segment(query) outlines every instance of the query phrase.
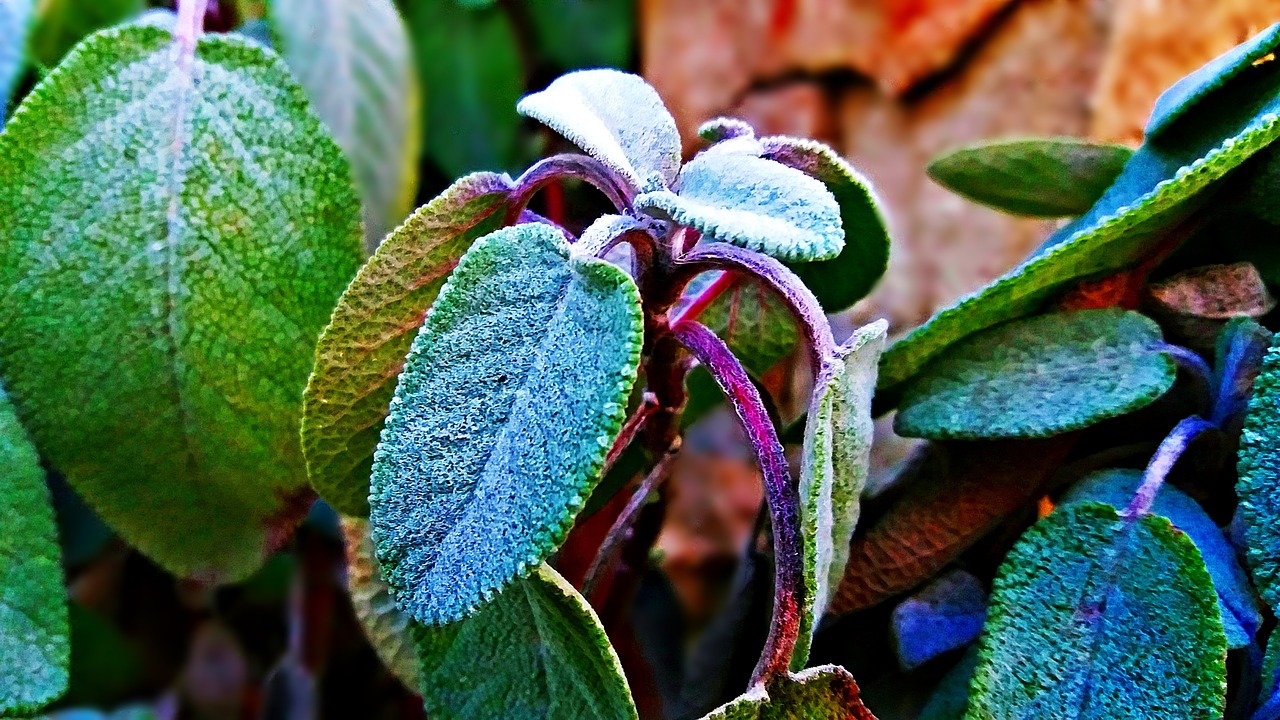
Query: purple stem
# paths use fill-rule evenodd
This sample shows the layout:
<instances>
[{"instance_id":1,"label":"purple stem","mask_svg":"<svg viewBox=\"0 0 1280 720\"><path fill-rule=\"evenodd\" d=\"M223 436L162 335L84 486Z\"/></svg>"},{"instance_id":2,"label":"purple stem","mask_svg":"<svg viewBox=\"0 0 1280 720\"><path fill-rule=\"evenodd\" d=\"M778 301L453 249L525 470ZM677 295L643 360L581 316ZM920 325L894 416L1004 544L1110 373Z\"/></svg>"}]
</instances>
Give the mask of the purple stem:
<instances>
[{"instance_id":1,"label":"purple stem","mask_svg":"<svg viewBox=\"0 0 1280 720\"><path fill-rule=\"evenodd\" d=\"M179 0L177 6L177 18L174 29L174 39L182 49L184 58L194 52L196 43L203 32L203 25L209 0Z\"/></svg>"},{"instance_id":2,"label":"purple stem","mask_svg":"<svg viewBox=\"0 0 1280 720\"><path fill-rule=\"evenodd\" d=\"M763 653L752 675L752 685L759 685L777 675L786 673L799 631L801 607L805 590L802 579L803 549L800 527L798 491L792 482L783 448L758 390L723 341L705 326L695 322L681 322L670 331L709 371L732 404L743 426L746 435L756 454L771 515L775 561L775 587L773 615L770 631Z\"/></svg>"},{"instance_id":3,"label":"purple stem","mask_svg":"<svg viewBox=\"0 0 1280 720\"><path fill-rule=\"evenodd\" d=\"M539 161L527 169L516 181L507 218L508 224L514 222L535 193L553 181L571 177L587 182L602 192L620 213L629 209L635 192L625 183L619 180L613 171L595 159L585 155L575 154L559 154Z\"/></svg>"},{"instance_id":4,"label":"purple stem","mask_svg":"<svg viewBox=\"0 0 1280 720\"><path fill-rule=\"evenodd\" d=\"M1172 357L1178 367L1191 376L1201 400L1201 407L1207 411L1214 406L1213 372L1207 362L1197 353L1187 348L1175 344L1163 343L1160 349Z\"/></svg>"},{"instance_id":5,"label":"purple stem","mask_svg":"<svg viewBox=\"0 0 1280 720\"><path fill-rule=\"evenodd\" d=\"M1157 494L1170 471L1193 440L1205 431L1216 428L1213 424L1197 416L1191 416L1180 421L1159 446L1145 469L1143 479L1133 499L1124 511L1123 516L1128 519L1135 519L1148 513Z\"/></svg>"}]
</instances>

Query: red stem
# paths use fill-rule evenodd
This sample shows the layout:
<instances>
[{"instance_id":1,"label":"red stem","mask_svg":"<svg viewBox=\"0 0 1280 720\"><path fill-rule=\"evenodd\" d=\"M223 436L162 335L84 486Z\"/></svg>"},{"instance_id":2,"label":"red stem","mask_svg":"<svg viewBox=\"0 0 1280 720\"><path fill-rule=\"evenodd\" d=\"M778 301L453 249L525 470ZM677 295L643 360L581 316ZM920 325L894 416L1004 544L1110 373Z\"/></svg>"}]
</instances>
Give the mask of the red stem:
<instances>
[{"instance_id":1,"label":"red stem","mask_svg":"<svg viewBox=\"0 0 1280 720\"><path fill-rule=\"evenodd\" d=\"M599 189L620 212L630 208L634 192L623 183L619 181L614 173L600 162L588 156L576 154L560 154L542 160L527 169L516 181L506 219L506 225L516 221L534 194L550 184L567 177L577 178Z\"/></svg>"}]
</instances>

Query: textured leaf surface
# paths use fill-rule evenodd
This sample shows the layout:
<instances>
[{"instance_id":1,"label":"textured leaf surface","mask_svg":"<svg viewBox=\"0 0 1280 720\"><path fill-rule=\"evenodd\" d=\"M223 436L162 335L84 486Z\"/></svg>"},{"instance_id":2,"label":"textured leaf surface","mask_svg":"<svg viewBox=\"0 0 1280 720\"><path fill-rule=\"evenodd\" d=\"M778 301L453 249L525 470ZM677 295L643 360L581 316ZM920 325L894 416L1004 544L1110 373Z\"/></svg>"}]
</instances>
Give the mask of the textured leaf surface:
<instances>
[{"instance_id":1,"label":"textured leaf surface","mask_svg":"<svg viewBox=\"0 0 1280 720\"><path fill-rule=\"evenodd\" d=\"M417 654L409 616L399 609L381 573L367 521L359 518L343 517L341 521L347 564L347 589L355 615L379 659L406 688L417 691L419 683Z\"/></svg>"},{"instance_id":2,"label":"textured leaf surface","mask_svg":"<svg viewBox=\"0 0 1280 720\"><path fill-rule=\"evenodd\" d=\"M421 692L429 718L468 720L515 718L534 720L623 720L638 717L620 663L590 605L557 573L544 563L528 576L511 584L473 616L445 627L412 626L421 667Z\"/></svg>"},{"instance_id":3,"label":"textured leaf surface","mask_svg":"<svg viewBox=\"0 0 1280 720\"><path fill-rule=\"evenodd\" d=\"M461 256L476 239L501 227L513 183L506 175L478 173L463 178L415 214L385 240L345 291L316 347L316 364L305 394L302 439L311 483L326 501L345 514L364 517L368 514L369 475L374 449L395 388L395 380L426 313Z\"/></svg>"},{"instance_id":4,"label":"textured leaf surface","mask_svg":"<svg viewBox=\"0 0 1280 720\"><path fill-rule=\"evenodd\" d=\"M613 70L596 69L575 72L559 77L544 90L525 97L519 102L518 111L547 125L625 178L637 192L649 192L671 187L680 169L681 153L680 139L673 119L655 90L638 76Z\"/></svg>"},{"instance_id":5,"label":"textured leaf surface","mask_svg":"<svg viewBox=\"0 0 1280 720\"><path fill-rule=\"evenodd\" d=\"M862 703L857 685L853 678L844 668L833 665L823 665L773 679L767 686L753 688L738 698L708 714L704 720L874 720L874 716Z\"/></svg>"},{"instance_id":6,"label":"textured leaf surface","mask_svg":"<svg viewBox=\"0 0 1280 720\"><path fill-rule=\"evenodd\" d=\"M943 439L1042 437L1077 429L1139 409L1163 395L1177 378L1174 361L1159 349L1163 343L1158 325L1140 314L1111 308L1050 314L1014 321L972 336L950 348L907 385L895 421L895 431L904 436Z\"/></svg>"},{"instance_id":7,"label":"textured leaf surface","mask_svg":"<svg viewBox=\"0 0 1280 720\"><path fill-rule=\"evenodd\" d=\"M11 95L24 66L27 40L32 23L33 11L33 0L0 0L0 129L2 129Z\"/></svg>"},{"instance_id":8,"label":"textured leaf surface","mask_svg":"<svg viewBox=\"0 0 1280 720\"><path fill-rule=\"evenodd\" d=\"M312 105L350 161L354 178L364 201L366 246L373 247L410 212L417 185L417 162L421 139L421 106L418 82L413 69L412 49L405 26L391 0L270 0L268 16L277 48L310 98Z\"/></svg>"},{"instance_id":9,"label":"textured leaf surface","mask_svg":"<svg viewBox=\"0 0 1280 720\"><path fill-rule=\"evenodd\" d=\"M681 172L678 193L662 189L635 198L635 207L696 229L706 236L792 261L824 260L837 257L844 244L840 207L822 182L788 166L743 152L727 151L718 146L697 155Z\"/></svg>"},{"instance_id":10,"label":"textured leaf surface","mask_svg":"<svg viewBox=\"0 0 1280 720\"><path fill-rule=\"evenodd\" d=\"M1267 640L1261 671L1261 688L1258 699L1259 706L1251 720L1273 720L1280 716L1280 681L1280 634L1273 630Z\"/></svg>"},{"instance_id":11,"label":"textured leaf surface","mask_svg":"<svg viewBox=\"0 0 1280 720\"><path fill-rule=\"evenodd\" d=\"M1280 607L1280 340L1274 339L1264 357L1261 371L1256 380L1240 440L1237 492L1239 496L1239 513L1243 523L1248 550L1247 563L1259 592L1266 603L1274 610Z\"/></svg>"},{"instance_id":12,"label":"textured leaf surface","mask_svg":"<svg viewBox=\"0 0 1280 720\"><path fill-rule=\"evenodd\" d=\"M600 260L575 256L558 231L545 224L525 224L497 231L477 241L466 254L435 302L406 362L374 461L370 501L373 534L384 573L404 609L419 621L438 625L463 618L512 580L534 569L557 547L597 480L606 453L621 424L639 360L642 324L638 289L621 270Z\"/></svg>"},{"instance_id":13,"label":"textured leaf surface","mask_svg":"<svg viewBox=\"0 0 1280 720\"><path fill-rule=\"evenodd\" d=\"M988 622L982 638L967 716L975 720L993 717L1054 718L1221 718L1226 692L1225 642L1211 580L1193 543L1163 518L1148 516L1127 520L1106 504L1084 503L1055 511L1028 531L1008 555L995 580Z\"/></svg>"},{"instance_id":14,"label":"textured leaf surface","mask_svg":"<svg viewBox=\"0 0 1280 720\"><path fill-rule=\"evenodd\" d=\"M884 346L887 322L879 321L858 330L823 366L808 409L799 482L801 528L804 546L804 574L805 590L800 632L790 666L797 671L805 666L813 633L843 575L851 539L860 514L860 498L869 470L871 444L874 429L870 411L879 356Z\"/></svg>"},{"instance_id":15,"label":"textured leaf surface","mask_svg":"<svg viewBox=\"0 0 1280 720\"><path fill-rule=\"evenodd\" d=\"M1097 144L1070 138L1043 138L986 142L953 150L933 160L926 172L941 185L968 199L1012 214L1043 217L1081 216L1097 201L1115 180L1134 151L1123 145Z\"/></svg>"},{"instance_id":16,"label":"textured leaf surface","mask_svg":"<svg viewBox=\"0 0 1280 720\"><path fill-rule=\"evenodd\" d=\"M1224 629L1229 648L1234 649L1246 646L1252 641L1262 623L1262 617L1247 577L1236 558L1235 552L1221 531L1195 500L1173 486L1164 484L1156 496L1150 512L1154 515L1166 518L1179 530L1186 534L1199 550L1217 593ZM1120 469L1096 473L1080 481L1060 500L1061 505L1083 502L1096 502L1110 505L1118 510L1123 510L1133 498L1142 480L1142 471Z\"/></svg>"},{"instance_id":17,"label":"textured leaf surface","mask_svg":"<svg viewBox=\"0 0 1280 720\"><path fill-rule=\"evenodd\" d=\"M62 695L68 689L70 653L70 630L56 522L38 455L23 430L6 395L0 389L0 528L0 648L0 708L0 715L31 713Z\"/></svg>"},{"instance_id":18,"label":"textured leaf surface","mask_svg":"<svg viewBox=\"0 0 1280 720\"><path fill-rule=\"evenodd\" d=\"M936 579L902 602L893 610L891 621L891 633L900 664L905 670L911 670L948 652L968 645L980 635L986 615L987 596L981 582L975 576L960 570L954 570Z\"/></svg>"},{"instance_id":19,"label":"textured leaf surface","mask_svg":"<svg viewBox=\"0 0 1280 720\"><path fill-rule=\"evenodd\" d=\"M86 41L28 97L0 138L0 215L10 219L0 230L0 352L18 413L46 457L123 537L174 573L226 580L245 577L299 518L289 498L305 490L306 480L298 435L302 398L316 337L360 261L358 203L341 153L308 107L305 96L278 58L234 35L201 38L193 57L183 57L167 31L153 26L105 30Z\"/></svg>"}]
</instances>

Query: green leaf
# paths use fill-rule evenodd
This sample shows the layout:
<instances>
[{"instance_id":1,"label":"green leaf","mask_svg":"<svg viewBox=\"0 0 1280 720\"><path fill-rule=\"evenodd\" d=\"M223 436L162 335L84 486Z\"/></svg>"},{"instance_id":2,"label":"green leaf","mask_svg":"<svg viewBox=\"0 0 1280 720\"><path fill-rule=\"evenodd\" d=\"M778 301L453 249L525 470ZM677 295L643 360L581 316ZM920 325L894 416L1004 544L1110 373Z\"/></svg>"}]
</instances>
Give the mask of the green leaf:
<instances>
[{"instance_id":1,"label":"green leaf","mask_svg":"<svg viewBox=\"0 0 1280 720\"><path fill-rule=\"evenodd\" d=\"M236 36L204 36L191 57L180 56L168 31L155 26L104 30L81 45L27 97L0 138L0 216L10 219L0 230L0 353L15 403L38 448L119 534L173 573L226 582L248 576L299 521L308 492L297 426L315 339L360 261L358 202L340 151L308 108L304 94L278 58Z\"/></svg>"},{"instance_id":2,"label":"green leaf","mask_svg":"<svg viewBox=\"0 0 1280 720\"><path fill-rule=\"evenodd\" d=\"M632 63L633 39L636 35L636 0L530 0L524 3L537 45L537 52L565 70L594 67L626 68Z\"/></svg>"},{"instance_id":3,"label":"green leaf","mask_svg":"<svg viewBox=\"0 0 1280 720\"><path fill-rule=\"evenodd\" d=\"M32 25L33 7L34 0L0 0L0 129L3 129L7 107L25 64L27 40Z\"/></svg>"},{"instance_id":4,"label":"green leaf","mask_svg":"<svg viewBox=\"0 0 1280 720\"><path fill-rule=\"evenodd\" d=\"M1137 313L1108 309L1055 313L1014 321L971 336L951 348L906 385L894 428L901 435L936 439L1023 438L1049 436L1081 428L1144 407L1166 393L1176 378L1176 364L1162 351L1160 328L1151 320Z\"/></svg>"},{"instance_id":5,"label":"green leaf","mask_svg":"<svg viewBox=\"0 0 1280 720\"><path fill-rule=\"evenodd\" d=\"M1210 578L1193 542L1159 517L1126 518L1105 504L1083 503L1057 510L1031 528L1010 551L997 575L966 717L976 720L993 717L1048 718L1221 718L1226 690L1226 643Z\"/></svg>"},{"instance_id":6,"label":"green leaf","mask_svg":"<svg viewBox=\"0 0 1280 720\"><path fill-rule=\"evenodd\" d=\"M37 6L37 19L30 46L33 59L47 67L53 68L75 44L97 30L129 20L142 14L147 7L146 0L39 0Z\"/></svg>"},{"instance_id":7,"label":"green leaf","mask_svg":"<svg viewBox=\"0 0 1280 720\"><path fill-rule=\"evenodd\" d=\"M769 684L752 688L738 698L708 714L704 720L821 720L839 718L843 720L876 720L862 703L857 685L852 676L841 666L823 665L792 674L775 677Z\"/></svg>"},{"instance_id":8,"label":"green leaf","mask_svg":"<svg viewBox=\"0 0 1280 720\"><path fill-rule=\"evenodd\" d=\"M804 440L799 483L801 526L804 542L804 572L805 591L799 635L790 665L794 671L806 666L813 633L841 579L849 556L849 544L860 513L860 498L869 470L873 424L870 412L879 356L884 346L888 323L882 320L860 329L838 350L836 356L825 361L810 402Z\"/></svg>"},{"instance_id":9,"label":"green leaf","mask_svg":"<svg viewBox=\"0 0 1280 720\"><path fill-rule=\"evenodd\" d=\"M1259 719L1276 717L1280 712L1280 678L1280 633L1273 628L1267 640L1261 671L1261 687L1257 701L1260 706L1255 712L1254 717Z\"/></svg>"},{"instance_id":10,"label":"green leaf","mask_svg":"<svg viewBox=\"0 0 1280 720\"><path fill-rule=\"evenodd\" d=\"M798 170L745 152L738 152L720 145L697 155L681 172L678 192L660 190L635 197L634 205L638 209L695 229L709 237L758 251L789 261L835 259L843 247L844 239L839 205L823 183Z\"/></svg>"},{"instance_id":11,"label":"green leaf","mask_svg":"<svg viewBox=\"0 0 1280 720\"><path fill-rule=\"evenodd\" d=\"M1239 497L1238 511L1244 527L1244 535L1248 549L1247 563L1261 597L1274 611L1280 607L1280 338L1274 338L1266 353L1250 399L1241 436L1237 467L1238 479L1236 490Z\"/></svg>"},{"instance_id":12,"label":"green leaf","mask_svg":"<svg viewBox=\"0 0 1280 720\"><path fill-rule=\"evenodd\" d=\"M681 154L680 139L673 119L655 90L638 76L614 70L596 69L570 73L557 78L543 91L527 96L519 101L518 112L549 126L626 179L637 192L652 192L672 186L680 169Z\"/></svg>"},{"instance_id":13,"label":"green leaf","mask_svg":"<svg viewBox=\"0 0 1280 720\"><path fill-rule=\"evenodd\" d=\"M402 607L421 623L440 624L462 619L516 578L529 573L557 547L598 479L605 455L624 418L626 401L635 379L643 337L639 292L629 277L612 264L575 254L557 229L533 222L501 230L478 240L464 256L432 308L406 362L374 461L370 501L373 534L382 568Z\"/></svg>"},{"instance_id":14,"label":"green leaf","mask_svg":"<svg viewBox=\"0 0 1280 720\"><path fill-rule=\"evenodd\" d=\"M7 396L0 389L0 528L0 645L0 676L0 715L32 713L61 696L68 687L70 655L70 630L56 523L39 458L17 418Z\"/></svg>"},{"instance_id":15,"label":"green leaf","mask_svg":"<svg viewBox=\"0 0 1280 720\"><path fill-rule=\"evenodd\" d=\"M476 239L502 226L513 182L505 175L480 172L463 178L415 213L382 244L345 291L316 347L316 364L304 397L302 443L311 484L339 512L360 517L368 515L369 474L378 436L394 391L396 378L426 313L461 256Z\"/></svg>"},{"instance_id":16,"label":"green leaf","mask_svg":"<svg viewBox=\"0 0 1280 720\"><path fill-rule=\"evenodd\" d=\"M347 564L347 588L354 614L379 659L404 686L411 690L418 690L418 661L410 618L397 606L378 564L368 522L361 518L343 517L340 521L344 541Z\"/></svg>"},{"instance_id":17,"label":"green leaf","mask_svg":"<svg viewBox=\"0 0 1280 720\"><path fill-rule=\"evenodd\" d=\"M268 15L276 47L311 99L311 103L349 159L356 184L364 200L366 245L372 248L411 211L417 185L417 164L421 138L421 99L407 30L391 0L270 0Z\"/></svg>"},{"instance_id":18,"label":"green leaf","mask_svg":"<svg viewBox=\"0 0 1280 720\"><path fill-rule=\"evenodd\" d=\"M989 141L952 150L934 159L926 169L930 177L947 189L973 201L1011 214L1041 217L1060 217L1081 215L1088 211L1120 174L1125 164L1133 154L1133 150L1123 145L1099 144L1072 138L1037 138Z\"/></svg>"},{"instance_id":19,"label":"green leaf","mask_svg":"<svg viewBox=\"0 0 1280 720\"><path fill-rule=\"evenodd\" d=\"M544 563L528 576L511 584L473 616L442 628L413 624L421 670L421 691L428 717L442 719L517 718L533 720L625 720L638 717L620 663L593 610L565 579Z\"/></svg>"}]
</instances>

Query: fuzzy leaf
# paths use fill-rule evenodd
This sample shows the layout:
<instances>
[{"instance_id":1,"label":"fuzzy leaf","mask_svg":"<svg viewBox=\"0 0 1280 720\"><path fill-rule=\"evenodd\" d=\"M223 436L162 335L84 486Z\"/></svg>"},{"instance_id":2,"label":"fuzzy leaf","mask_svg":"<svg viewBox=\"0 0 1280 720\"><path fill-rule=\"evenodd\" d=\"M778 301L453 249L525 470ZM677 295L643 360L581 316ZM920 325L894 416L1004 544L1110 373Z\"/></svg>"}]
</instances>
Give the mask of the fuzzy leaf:
<instances>
[{"instance_id":1,"label":"fuzzy leaf","mask_svg":"<svg viewBox=\"0 0 1280 720\"><path fill-rule=\"evenodd\" d=\"M61 696L69 685L70 631L57 528L38 454L23 430L6 395L0 389L0 528L0 645L0 689L0 715L31 713Z\"/></svg>"},{"instance_id":2,"label":"fuzzy leaf","mask_svg":"<svg viewBox=\"0 0 1280 720\"><path fill-rule=\"evenodd\" d=\"M362 517L368 514L369 473L379 433L393 394L396 378L426 313L462 254L478 238L502 226L513 182L505 175L478 172L462 179L415 213L382 244L345 291L317 345L315 367L304 397L302 442L311 483L326 501L345 514Z\"/></svg>"},{"instance_id":3,"label":"fuzzy leaf","mask_svg":"<svg viewBox=\"0 0 1280 720\"><path fill-rule=\"evenodd\" d=\"M823 183L798 170L745 152L722 151L720 145L698 155L681 170L678 192L659 190L638 196L634 202L636 208L695 229L709 237L765 253L784 260L801 261L833 259L841 252L844 241L839 205Z\"/></svg>"},{"instance_id":4,"label":"fuzzy leaf","mask_svg":"<svg viewBox=\"0 0 1280 720\"><path fill-rule=\"evenodd\" d=\"M1057 510L1031 528L1010 552L996 577L986 628L982 637L967 715L972 720L994 717L1049 718L1221 718L1226 690L1226 645L1211 581L1194 543L1163 518L1148 516L1128 520L1106 504L1084 503Z\"/></svg>"},{"instance_id":5,"label":"fuzzy leaf","mask_svg":"<svg viewBox=\"0 0 1280 720\"><path fill-rule=\"evenodd\" d=\"M268 11L275 46L310 97L313 106L351 162L354 179L364 201L366 246L372 248L410 212L417 187L417 163L421 140L421 112L420 91L413 64L412 48L403 22L391 0L269 0Z\"/></svg>"},{"instance_id":6,"label":"fuzzy leaf","mask_svg":"<svg viewBox=\"0 0 1280 720\"><path fill-rule=\"evenodd\" d=\"M301 402L315 339L360 261L358 202L344 160L280 59L236 36L205 36L189 59L182 57L169 32L153 26L103 30L81 45L29 95L0 138L0 239L0 354L15 403L37 446L116 531L173 573L226 582L247 576L293 530L309 494L298 435Z\"/></svg>"},{"instance_id":7,"label":"fuzzy leaf","mask_svg":"<svg viewBox=\"0 0 1280 720\"><path fill-rule=\"evenodd\" d=\"M1176 377L1176 365L1161 349L1162 341L1158 325L1140 314L1112 308L1049 314L1012 322L978 333L951 347L907 385L895 421L895 431L904 436L946 439L1043 437L1086 427L1102 420L1134 411L1156 400L1171 387Z\"/></svg>"},{"instance_id":8,"label":"fuzzy leaf","mask_svg":"<svg viewBox=\"0 0 1280 720\"><path fill-rule=\"evenodd\" d=\"M673 119L655 90L639 76L608 69L593 69L566 74L553 81L545 90L526 96L517 105L518 112L549 126L620 175L638 192L651 192L671 187L680 169L681 153L680 139Z\"/></svg>"},{"instance_id":9,"label":"fuzzy leaf","mask_svg":"<svg viewBox=\"0 0 1280 720\"><path fill-rule=\"evenodd\" d=\"M953 150L933 160L926 170L930 177L947 189L970 200L1011 214L1041 217L1061 217L1083 215L1097 201L1115 180L1134 151L1122 145L1098 144L1070 137L989 141Z\"/></svg>"},{"instance_id":10,"label":"fuzzy leaf","mask_svg":"<svg viewBox=\"0 0 1280 720\"><path fill-rule=\"evenodd\" d=\"M428 716L442 719L527 718L531 720L624 720L638 717L619 661L590 605L557 573L546 564L536 567L530 575L511 584L473 616L443 627L412 625L421 669L420 689Z\"/></svg>"},{"instance_id":11,"label":"fuzzy leaf","mask_svg":"<svg viewBox=\"0 0 1280 720\"><path fill-rule=\"evenodd\" d=\"M3 128L8 104L25 64L27 40L32 24L34 0L0 0L0 129Z\"/></svg>"},{"instance_id":12,"label":"fuzzy leaf","mask_svg":"<svg viewBox=\"0 0 1280 720\"><path fill-rule=\"evenodd\" d=\"M559 232L547 225L530 223L500 230L477 241L464 256L432 307L407 359L372 467L371 518L378 559L402 607L421 623L440 624L462 619L516 578L534 570L558 545L598 479L604 457L621 425L639 361L643 325L638 291L628 276L612 264L574 254Z\"/></svg>"},{"instance_id":13,"label":"fuzzy leaf","mask_svg":"<svg viewBox=\"0 0 1280 720\"><path fill-rule=\"evenodd\" d=\"M1151 514L1166 518L1179 530L1186 534L1199 550L1217 593L1226 638L1230 649L1240 648L1250 644L1262 623L1262 617L1248 580L1236 557L1235 552L1221 531L1195 500L1173 486L1165 484L1157 494L1150 510ZM1060 500L1061 505L1089 502L1105 503L1121 511L1132 500L1142 480L1142 471L1118 469L1098 472L1080 481Z\"/></svg>"},{"instance_id":14,"label":"fuzzy leaf","mask_svg":"<svg viewBox=\"0 0 1280 720\"><path fill-rule=\"evenodd\" d=\"M842 577L848 557L849 543L860 514L860 498L869 470L873 424L870 413L878 359L883 347L888 324L882 320L858 330L824 366L818 379L808 409L799 482L801 527L804 544L804 580L806 589L800 624L800 632L790 665L794 671L806 665L814 631Z\"/></svg>"},{"instance_id":15,"label":"fuzzy leaf","mask_svg":"<svg viewBox=\"0 0 1280 720\"><path fill-rule=\"evenodd\" d=\"M1240 441L1237 490L1240 515L1248 548L1247 563L1259 593L1273 612L1280 607L1280 338L1274 339L1266 353L1249 402Z\"/></svg>"},{"instance_id":16,"label":"fuzzy leaf","mask_svg":"<svg viewBox=\"0 0 1280 720\"><path fill-rule=\"evenodd\" d=\"M982 629L986 614L986 594L981 581L967 572L954 570L936 579L898 605L892 613L891 628L892 637L901 666L908 671L920 666L947 652L964 647L977 638Z\"/></svg>"},{"instance_id":17,"label":"fuzzy leaf","mask_svg":"<svg viewBox=\"0 0 1280 720\"><path fill-rule=\"evenodd\" d=\"M776 677L766 686L753 687L741 696L708 714L704 720L825 720L838 718L842 720L876 720L862 702L858 687L852 676L842 666L824 665L807 669L800 672Z\"/></svg>"},{"instance_id":18,"label":"fuzzy leaf","mask_svg":"<svg viewBox=\"0 0 1280 720\"><path fill-rule=\"evenodd\" d=\"M367 520L343 516L340 521L343 535L347 565L347 589L355 616L379 659L404 686L411 690L418 690L418 663L411 626L412 621L396 604L389 587L383 578L377 560Z\"/></svg>"}]
</instances>

